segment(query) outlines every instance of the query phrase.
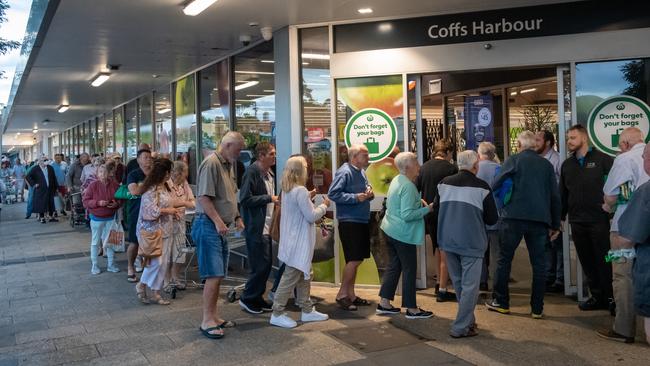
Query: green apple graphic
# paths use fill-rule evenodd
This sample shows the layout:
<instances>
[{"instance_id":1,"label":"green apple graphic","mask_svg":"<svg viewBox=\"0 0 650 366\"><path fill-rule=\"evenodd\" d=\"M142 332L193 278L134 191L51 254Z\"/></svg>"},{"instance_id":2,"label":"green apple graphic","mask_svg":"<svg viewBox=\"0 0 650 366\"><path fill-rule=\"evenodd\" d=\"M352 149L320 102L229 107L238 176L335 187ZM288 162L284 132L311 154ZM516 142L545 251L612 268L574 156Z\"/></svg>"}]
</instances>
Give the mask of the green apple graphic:
<instances>
[{"instance_id":1,"label":"green apple graphic","mask_svg":"<svg viewBox=\"0 0 650 366\"><path fill-rule=\"evenodd\" d=\"M388 77L344 79L337 81L338 95L351 110L355 111L359 111L366 108L376 108L386 112L391 117L395 118L403 115L403 104L402 102L403 92L401 76L386 76Z\"/></svg>"},{"instance_id":2,"label":"green apple graphic","mask_svg":"<svg viewBox=\"0 0 650 366\"><path fill-rule=\"evenodd\" d=\"M366 173L369 182L375 194L381 195L385 195L388 193L388 189L393 178L399 174L399 171L395 165L394 159L389 157L377 162L370 164L366 171Z\"/></svg>"}]
</instances>

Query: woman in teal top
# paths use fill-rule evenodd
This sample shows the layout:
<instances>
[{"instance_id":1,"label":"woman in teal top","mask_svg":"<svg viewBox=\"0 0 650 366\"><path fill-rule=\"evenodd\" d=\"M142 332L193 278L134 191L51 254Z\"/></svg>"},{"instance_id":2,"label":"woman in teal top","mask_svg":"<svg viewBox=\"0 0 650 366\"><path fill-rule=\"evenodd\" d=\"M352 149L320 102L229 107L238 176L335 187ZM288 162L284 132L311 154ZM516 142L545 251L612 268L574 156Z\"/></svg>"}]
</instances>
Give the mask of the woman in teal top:
<instances>
[{"instance_id":1,"label":"woman in teal top","mask_svg":"<svg viewBox=\"0 0 650 366\"><path fill-rule=\"evenodd\" d=\"M402 275L402 306L407 308L406 318L411 319L429 318L433 316L432 312L420 309L416 303L417 246L421 245L424 241L424 216L432 210L432 204L423 204L414 182L419 174L420 167L415 154L408 152L397 154L394 162L401 173L392 180L387 194L386 211L381 226L387 240L390 262L383 276L381 289L379 294L381 299L377 307L377 314L398 314L402 309L394 307L390 303L394 298L400 275Z\"/></svg>"}]
</instances>

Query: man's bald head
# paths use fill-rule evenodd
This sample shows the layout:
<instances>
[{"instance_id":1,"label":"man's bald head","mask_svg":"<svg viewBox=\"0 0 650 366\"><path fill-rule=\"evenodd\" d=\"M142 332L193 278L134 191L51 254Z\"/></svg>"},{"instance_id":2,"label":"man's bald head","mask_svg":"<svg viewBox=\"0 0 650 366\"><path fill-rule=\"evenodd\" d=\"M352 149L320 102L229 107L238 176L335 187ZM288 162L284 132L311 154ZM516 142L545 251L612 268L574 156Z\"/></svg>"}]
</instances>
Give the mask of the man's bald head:
<instances>
[{"instance_id":1,"label":"man's bald head","mask_svg":"<svg viewBox=\"0 0 650 366\"><path fill-rule=\"evenodd\" d=\"M622 152L626 152L632 149L636 144L644 142L644 138L643 133L639 128L635 127L631 127L624 129L619 138L619 147Z\"/></svg>"}]
</instances>

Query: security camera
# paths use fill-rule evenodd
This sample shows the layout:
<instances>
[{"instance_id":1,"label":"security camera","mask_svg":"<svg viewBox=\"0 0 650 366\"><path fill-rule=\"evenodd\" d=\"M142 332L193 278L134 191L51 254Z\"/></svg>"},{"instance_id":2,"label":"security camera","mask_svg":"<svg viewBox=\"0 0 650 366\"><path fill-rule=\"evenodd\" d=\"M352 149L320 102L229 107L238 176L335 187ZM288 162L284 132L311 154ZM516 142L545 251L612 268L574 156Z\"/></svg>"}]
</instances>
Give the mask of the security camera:
<instances>
[{"instance_id":1,"label":"security camera","mask_svg":"<svg viewBox=\"0 0 650 366\"><path fill-rule=\"evenodd\" d=\"M240 35L239 39L242 44L244 47L249 45L251 41L251 36L249 35Z\"/></svg>"},{"instance_id":2,"label":"security camera","mask_svg":"<svg viewBox=\"0 0 650 366\"><path fill-rule=\"evenodd\" d=\"M260 30L262 36L264 40L268 41L272 39L273 35L273 31L271 27L261 27Z\"/></svg>"}]
</instances>

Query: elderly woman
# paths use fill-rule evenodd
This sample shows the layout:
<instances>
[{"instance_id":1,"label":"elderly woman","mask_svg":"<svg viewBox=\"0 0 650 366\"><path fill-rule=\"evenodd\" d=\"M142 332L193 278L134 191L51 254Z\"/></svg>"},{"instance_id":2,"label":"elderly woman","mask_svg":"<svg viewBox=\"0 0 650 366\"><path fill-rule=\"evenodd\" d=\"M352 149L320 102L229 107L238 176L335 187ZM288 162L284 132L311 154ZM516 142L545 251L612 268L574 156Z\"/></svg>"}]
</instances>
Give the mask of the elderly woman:
<instances>
[{"instance_id":1,"label":"elderly woman","mask_svg":"<svg viewBox=\"0 0 650 366\"><path fill-rule=\"evenodd\" d=\"M280 237L278 257L286 266L275 294L270 324L285 328L294 328L298 324L284 311L288 299L295 289L297 293L295 303L302 309L301 322L307 322L324 321L329 319L328 315L316 311L310 298L311 266L315 245L315 237L314 222L324 216L330 203L328 198L324 197L323 203L315 207L311 200L311 196L305 185L308 176L307 167L307 162L303 156L294 156L287 160L281 181L282 193L282 216L280 222Z\"/></svg>"},{"instance_id":2,"label":"elderly woman","mask_svg":"<svg viewBox=\"0 0 650 366\"><path fill-rule=\"evenodd\" d=\"M152 232L162 229L162 256L150 259L143 272L140 281L136 286L136 291L139 299L144 303L149 303L146 293L146 287L149 287L152 293L151 301L160 305L169 305L170 302L162 298L160 294L166 274L167 267L164 259L169 258L173 239L173 217L180 215L178 210L174 207L174 199L171 189L167 183L172 169L172 163L169 159L159 158L154 160L151 173L146 178L141 189L145 192L142 196L142 200L136 227L136 232L139 242L143 241L142 235L143 231Z\"/></svg>"},{"instance_id":3,"label":"elderly woman","mask_svg":"<svg viewBox=\"0 0 650 366\"><path fill-rule=\"evenodd\" d=\"M99 166L97 170L97 179L92 182L83 193L83 205L89 211L91 233L90 254L92 266L91 270L91 274L96 275L102 272L97 263L99 254L103 239L109 234L117 211L121 205L121 201L115 199L114 197L119 185L113 178L115 167L114 161L109 163ZM107 246L106 251L108 259L107 271L115 273L120 271L118 267L114 265L114 251L111 246Z\"/></svg>"},{"instance_id":4,"label":"elderly woman","mask_svg":"<svg viewBox=\"0 0 650 366\"><path fill-rule=\"evenodd\" d=\"M174 201L174 206L180 209L180 216L173 218L173 243L171 248L169 260L171 267L169 282L174 284L179 290L185 290L186 283L180 283L178 274L182 263L185 263L186 258L185 253L181 250L184 248L186 239L185 214L185 209L193 209L195 206L195 198L187 181L188 173L189 172L187 164L182 161L174 161L169 183Z\"/></svg>"},{"instance_id":5,"label":"elderly woman","mask_svg":"<svg viewBox=\"0 0 650 366\"><path fill-rule=\"evenodd\" d=\"M479 164L478 172L476 176L484 181L491 187L495 181L501 166L500 161L496 153L496 146L489 142L483 142L478 145ZM486 229L488 237L488 251L485 255L481 277L480 288L481 291L488 291L488 271L490 278L495 279L496 263L499 251L499 237L498 233L499 227L498 223L494 225L487 225Z\"/></svg>"},{"instance_id":6,"label":"elderly woman","mask_svg":"<svg viewBox=\"0 0 650 366\"><path fill-rule=\"evenodd\" d=\"M92 159L92 164L85 165L80 178L82 191L86 189L91 183L97 179L97 169L106 162L104 158L99 156Z\"/></svg>"},{"instance_id":7,"label":"elderly woman","mask_svg":"<svg viewBox=\"0 0 650 366\"><path fill-rule=\"evenodd\" d=\"M393 307L390 302L394 297L400 276L402 274L402 306L407 308L406 319L420 319L433 317L433 313L419 308L416 303L417 246L422 245L424 241L424 216L432 211L432 205L422 201L414 183L419 174L420 166L414 153L404 152L396 155L395 162L400 174L393 179L388 190L385 216L380 227L386 236L390 262L383 276L381 289L379 294L381 299L377 307L377 313L389 315L400 313L401 308Z\"/></svg>"}]
</instances>

